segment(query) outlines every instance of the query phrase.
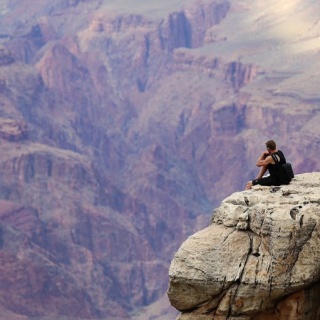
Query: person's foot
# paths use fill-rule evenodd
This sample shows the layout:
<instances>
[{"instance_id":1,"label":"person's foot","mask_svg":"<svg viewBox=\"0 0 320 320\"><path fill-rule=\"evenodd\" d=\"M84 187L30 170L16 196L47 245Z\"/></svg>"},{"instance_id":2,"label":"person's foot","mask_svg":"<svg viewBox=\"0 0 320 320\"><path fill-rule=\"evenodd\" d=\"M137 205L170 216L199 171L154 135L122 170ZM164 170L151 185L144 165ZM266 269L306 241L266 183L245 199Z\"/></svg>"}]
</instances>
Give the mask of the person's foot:
<instances>
[{"instance_id":1,"label":"person's foot","mask_svg":"<svg viewBox=\"0 0 320 320\"><path fill-rule=\"evenodd\" d=\"M252 185L252 181L249 181L246 185L245 190L247 190L251 189Z\"/></svg>"}]
</instances>

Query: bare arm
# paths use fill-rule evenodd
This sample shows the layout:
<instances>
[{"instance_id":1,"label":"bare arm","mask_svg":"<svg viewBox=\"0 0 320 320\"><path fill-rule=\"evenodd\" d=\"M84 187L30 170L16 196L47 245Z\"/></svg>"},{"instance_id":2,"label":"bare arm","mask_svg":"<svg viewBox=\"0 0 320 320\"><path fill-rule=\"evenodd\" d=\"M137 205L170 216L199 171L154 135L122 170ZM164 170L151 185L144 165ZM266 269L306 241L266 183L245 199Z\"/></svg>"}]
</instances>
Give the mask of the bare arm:
<instances>
[{"instance_id":1,"label":"bare arm","mask_svg":"<svg viewBox=\"0 0 320 320\"><path fill-rule=\"evenodd\" d=\"M270 163L274 163L273 159L269 153L265 152L261 154L256 163L256 164L258 167L262 167L266 166L265 167Z\"/></svg>"}]
</instances>

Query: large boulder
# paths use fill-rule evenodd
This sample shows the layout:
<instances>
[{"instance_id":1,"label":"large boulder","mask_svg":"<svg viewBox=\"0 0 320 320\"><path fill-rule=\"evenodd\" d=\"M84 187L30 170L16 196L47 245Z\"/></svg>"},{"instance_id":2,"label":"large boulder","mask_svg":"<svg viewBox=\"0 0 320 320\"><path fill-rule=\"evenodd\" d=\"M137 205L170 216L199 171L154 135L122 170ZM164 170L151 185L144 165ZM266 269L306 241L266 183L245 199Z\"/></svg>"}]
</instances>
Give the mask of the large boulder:
<instances>
[{"instance_id":1,"label":"large boulder","mask_svg":"<svg viewBox=\"0 0 320 320\"><path fill-rule=\"evenodd\" d=\"M315 320L320 318L320 302L318 298L320 293L320 270L319 266L320 254L320 173L298 174L289 185L278 187L269 187L255 186L252 190L234 193L223 201L220 207L214 211L210 226L188 238L182 245L176 254L171 264L169 273L170 281L168 296L172 305L182 313L177 319L184 320L220 320L224 319L251 320Z\"/></svg>"}]
</instances>

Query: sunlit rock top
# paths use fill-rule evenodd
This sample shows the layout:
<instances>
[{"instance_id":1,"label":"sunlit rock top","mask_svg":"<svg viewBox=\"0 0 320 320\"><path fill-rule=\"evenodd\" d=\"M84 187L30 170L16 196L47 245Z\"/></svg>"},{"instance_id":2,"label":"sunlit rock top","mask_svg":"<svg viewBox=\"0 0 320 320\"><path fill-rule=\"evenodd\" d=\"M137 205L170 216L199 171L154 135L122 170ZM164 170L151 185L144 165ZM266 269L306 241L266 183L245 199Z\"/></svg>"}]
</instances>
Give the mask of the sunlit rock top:
<instances>
[{"instance_id":1,"label":"sunlit rock top","mask_svg":"<svg viewBox=\"0 0 320 320\"><path fill-rule=\"evenodd\" d=\"M220 207L215 210L210 226L188 238L182 245L172 261L170 269L170 285L168 293L171 304L181 312L180 320L206 319L277 320L308 320L319 318L320 304L318 300L320 271L319 265L320 253L319 239L320 235L320 173L298 174L289 186L269 187L256 186L252 190L234 193L223 201Z\"/></svg>"}]
</instances>

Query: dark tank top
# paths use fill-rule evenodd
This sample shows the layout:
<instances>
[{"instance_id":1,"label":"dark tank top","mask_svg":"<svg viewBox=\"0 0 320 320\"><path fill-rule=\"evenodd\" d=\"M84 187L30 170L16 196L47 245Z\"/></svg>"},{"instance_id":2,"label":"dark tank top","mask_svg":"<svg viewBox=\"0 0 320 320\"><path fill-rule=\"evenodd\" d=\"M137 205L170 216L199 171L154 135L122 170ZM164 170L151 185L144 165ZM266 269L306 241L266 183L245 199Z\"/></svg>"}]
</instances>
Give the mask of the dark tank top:
<instances>
[{"instance_id":1,"label":"dark tank top","mask_svg":"<svg viewBox=\"0 0 320 320\"><path fill-rule=\"evenodd\" d=\"M278 174L279 166L278 164L273 164L269 163L267 167L268 171L269 171L272 182L276 185L279 184ZM286 163L286 160L284 155L281 150L279 150L273 154L277 156L280 165Z\"/></svg>"}]
</instances>

